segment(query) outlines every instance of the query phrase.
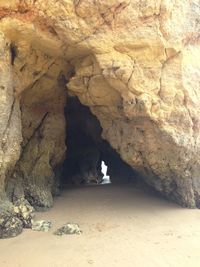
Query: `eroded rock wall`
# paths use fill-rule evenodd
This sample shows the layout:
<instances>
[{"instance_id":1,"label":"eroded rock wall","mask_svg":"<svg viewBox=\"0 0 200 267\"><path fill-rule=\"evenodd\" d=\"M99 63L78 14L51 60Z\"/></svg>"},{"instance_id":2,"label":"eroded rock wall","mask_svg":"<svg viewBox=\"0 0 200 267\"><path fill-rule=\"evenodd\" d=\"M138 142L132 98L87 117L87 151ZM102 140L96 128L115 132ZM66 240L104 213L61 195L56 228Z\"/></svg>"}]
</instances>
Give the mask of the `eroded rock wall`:
<instances>
[{"instance_id":1,"label":"eroded rock wall","mask_svg":"<svg viewBox=\"0 0 200 267\"><path fill-rule=\"evenodd\" d=\"M0 38L0 104L0 148L0 215L0 238L3 237L12 236L18 234L22 231L22 225L21 221L13 217L13 209L12 205L8 200L6 196L5 187L5 182L6 178L12 174L14 167L19 157L20 153L22 139L21 128L21 116L19 106L19 100L14 97L14 85L13 81L12 68L10 63L11 59L10 44L5 39L1 33Z\"/></svg>"},{"instance_id":2,"label":"eroded rock wall","mask_svg":"<svg viewBox=\"0 0 200 267\"><path fill-rule=\"evenodd\" d=\"M1 161L0 162L0 171L1 169L0 176L1 183L0 189L2 193L4 190L4 183L6 175L13 169L15 163L19 156L20 150L20 145L22 140L21 131L21 123L20 116L19 103L18 99L14 98L13 82L13 78L12 71L10 63L11 59L10 48L9 43L6 42L3 36L1 36L0 54L1 58L0 64L1 78L1 82L0 87L1 91L0 120L1 125L0 136L1 144L0 157Z\"/></svg>"},{"instance_id":3,"label":"eroded rock wall","mask_svg":"<svg viewBox=\"0 0 200 267\"><path fill-rule=\"evenodd\" d=\"M60 71L59 62L56 62L50 66L47 73L36 83L32 87L25 90L21 96L21 99L20 103L22 116L22 131L23 135L22 152L14 171L13 178L8 183L8 188L7 190L12 197L16 199L20 198L20 195L24 195L29 202L36 208L47 208L53 206L53 201L52 194L56 194L58 189L57 179L59 178L59 169L64 160L66 147L65 144L65 122L64 109L66 101L66 91L64 81L60 75Z\"/></svg>"}]
</instances>

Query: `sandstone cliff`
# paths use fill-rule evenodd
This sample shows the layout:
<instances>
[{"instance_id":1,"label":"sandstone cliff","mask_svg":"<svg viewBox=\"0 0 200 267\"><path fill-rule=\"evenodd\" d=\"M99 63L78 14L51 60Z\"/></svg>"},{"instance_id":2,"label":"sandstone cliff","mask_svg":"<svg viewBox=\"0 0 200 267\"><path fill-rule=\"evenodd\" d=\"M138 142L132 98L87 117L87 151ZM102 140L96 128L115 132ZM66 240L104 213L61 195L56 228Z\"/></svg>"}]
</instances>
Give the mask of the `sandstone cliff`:
<instances>
[{"instance_id":1,"label":"sandstone cliff","mask_svg":"<svg viewBox=\"0 0 200 267\"><path fill-rule=\"evenodd\" d=\"M15 216L11 203L26 198L35 206L44 208L52 206L52 195L54 188L55 178L64 159L65 151L65 126L64 109L66 102L66 93L76 95L82 103L87 106L98 119L103 130L102 135L130 166L140 173L145 181L166 196L187 207L200 207L200 133L200 64L198 59L200 55L199 35L200 31L200 0L109 0L59 0L0 0L0 139L1 145L0 158L0 210L2 215L0 219L0 236L11 235L5 221L15 225L17 234L21 231L20 221L12 221Z\"/></svg>"}]
</instances>

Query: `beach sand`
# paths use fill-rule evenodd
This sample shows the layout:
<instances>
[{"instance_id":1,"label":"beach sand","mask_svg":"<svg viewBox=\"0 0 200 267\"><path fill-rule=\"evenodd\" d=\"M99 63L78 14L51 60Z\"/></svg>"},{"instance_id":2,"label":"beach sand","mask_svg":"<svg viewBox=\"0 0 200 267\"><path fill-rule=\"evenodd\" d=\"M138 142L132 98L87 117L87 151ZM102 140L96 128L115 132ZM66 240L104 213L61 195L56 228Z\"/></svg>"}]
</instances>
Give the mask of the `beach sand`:
<instances>
[{"instance_id":1,"label":"beach sand","mask_svg":"<svg viewBox=\"0 0 200 267\"><path fill-rule=\"evenodd\" d=\"M0 267L83 267L87 266L102 267L196 267L200 267L200 210L195 210L185 209L156 196L151 193L147 193L131 185L103 185L99 186L88 186L69 188L62 192L61 196L55 199L55 203L53 208L46 212L38 212L35 218L40 219L51 220L53 224L52 229L47 233L28 230L24 230L22 234L15 238L4 240L0 240ZM75 222L79 224L83 232L81 235L56 236L52 234L57 228L68 222Z\"/></svg>"}]
</instances>

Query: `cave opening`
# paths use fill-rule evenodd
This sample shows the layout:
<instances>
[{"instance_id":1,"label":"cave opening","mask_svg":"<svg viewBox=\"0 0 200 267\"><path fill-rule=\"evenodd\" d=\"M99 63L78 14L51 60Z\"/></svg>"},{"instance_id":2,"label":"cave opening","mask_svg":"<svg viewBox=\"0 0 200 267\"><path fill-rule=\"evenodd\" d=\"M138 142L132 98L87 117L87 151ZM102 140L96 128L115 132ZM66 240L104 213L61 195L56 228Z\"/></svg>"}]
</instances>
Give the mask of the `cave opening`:
<instances>
[{"instance_id":1,"label":"cave opening","mask_svg":"<svg viewBox=\"0 0 200 267\"><path fill-rule=\"evenodd\" d=\"M110 184L111 183L110 176L108 174L108 167L104 161L102 161L101 164L101 171L103 175L103 176L102 180L103 178L102 184Z\"/></svg>"},{"instance_id":2,"label":"cave opening","mask_svg":"<svg viewBox=\"0 0 200 267\"><path fill-rule=\"evenodd\" d=\"M20 104L22 135L21 152L20 157L16 164L12 175L7 177L5 188L9 200L14 203L19 199L25 199L37 210L45 210L53 206L54 202L54 197L60 195L60 191L73 186L121 184L128 183L136 183L138 176L132 168L121 159L120 151L115 150L108 141L102 138L103 132L100 122L92 112L88 106L82 104L77 96L72 95L72 91L66 90L66 84L68 80L61 75L59 79L55 82L55 70L53 69L36 83L21 94Z\"/></svg>"},{"instance_id":3,"label":"cave opening","mask_svg":"<svg viewBox=\"0 0 200 267\"><path fill-rule=\"evenodd\" d=\"M94 184L98 185L102 183L104 175L102 172L102 161L105 165L105 160L103 161L101 149L102 144L103 140L102 141L101 134L102 130L99 122L96 118L91 112L89 108L81 104L81 103L77 97L68 97L65 110L66 124L66 145L67 149L65 161L63 166L62 185L69 184L77 185L86 184L90 185Z\"/></svg>"},{"instance_id":4,"label":"cave opening","mask_svg":"<svg viewBox=\"0 0 200 267\"><path fill-rule=\"evenodd\" d=\"M114 150L106 140L102 139L102 128L97 118L92 113L89 108L81 103L77 97L71 95L67 100L65 111L66 125L66 145L67 149L65 161L64 160L61 182L61 188L63 188L67 185L102 185L114 183L125 183L135 179L135 174L131 167L124 163L117 152Z\"/></svg>"}]
</instances>

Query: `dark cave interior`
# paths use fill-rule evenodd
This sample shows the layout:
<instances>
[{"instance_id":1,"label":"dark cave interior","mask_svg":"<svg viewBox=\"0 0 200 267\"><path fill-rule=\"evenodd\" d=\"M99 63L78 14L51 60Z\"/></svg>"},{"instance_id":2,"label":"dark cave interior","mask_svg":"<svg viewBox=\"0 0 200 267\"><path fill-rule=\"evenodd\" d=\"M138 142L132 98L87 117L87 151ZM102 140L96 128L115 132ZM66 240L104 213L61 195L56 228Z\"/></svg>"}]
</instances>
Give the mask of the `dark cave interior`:
<instances>
[{"instance_id":1,"label":"dark cave interior","mask_svg":"<svg viewBox=\"0 0 200 267\"><path fill-rule=\"evenodd\" d=\"M78 185L83 184L103 184L102 163L103 161L107 167L108 165L108 170L107 174L109 175L111 183L124 183L135 182L136 178L136 172L124 162L119 155L110 145L107 141L102 139L101 135L102 131L101 125L97 119L92 113L89 108L81 104L77 97L68 97L68 98L65 110L66 124L66 143L67 149L66 158L63 167L63 172L61 181L61 185L70 184Z\"/></svg>"}]
</instances>

